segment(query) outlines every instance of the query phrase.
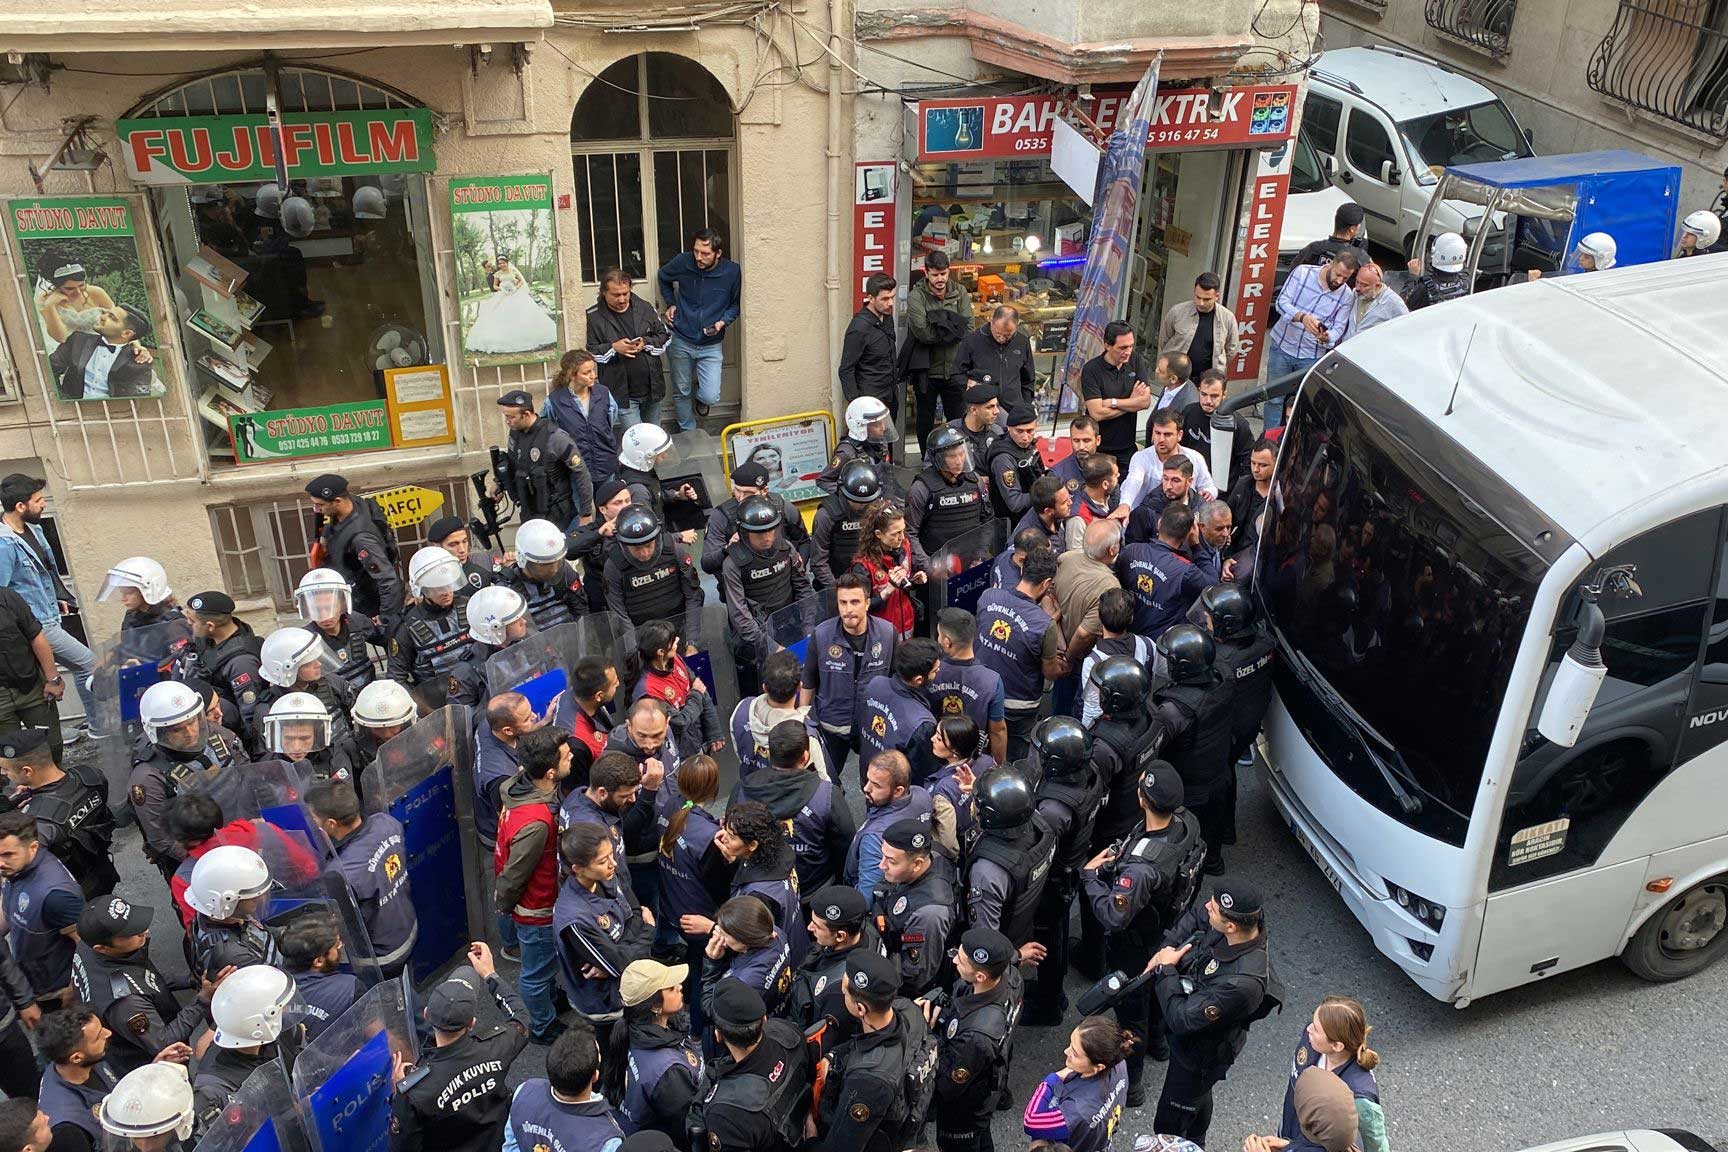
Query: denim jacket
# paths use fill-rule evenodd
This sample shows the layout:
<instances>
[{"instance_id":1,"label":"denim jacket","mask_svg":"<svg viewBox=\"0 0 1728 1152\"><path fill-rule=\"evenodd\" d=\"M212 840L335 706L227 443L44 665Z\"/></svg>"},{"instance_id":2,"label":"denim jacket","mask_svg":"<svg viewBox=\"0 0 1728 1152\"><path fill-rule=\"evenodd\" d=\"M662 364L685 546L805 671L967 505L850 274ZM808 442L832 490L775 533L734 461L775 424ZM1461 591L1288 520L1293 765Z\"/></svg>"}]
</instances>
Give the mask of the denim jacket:
<instances>
[{"instance_id":1,"label":"denim jacket","mask_svg":"<svg viewBox=\"0 0 1728 1152\"><path fill-rule=\"evenodd\" d=\"M9 525L0 522L0 586L10 587L23 598L41 625L58 625L60 621L55 574L44 565L35 550ZM27 525L45 553L52 554L39 526Z\"/></svg>"}]
</instances>

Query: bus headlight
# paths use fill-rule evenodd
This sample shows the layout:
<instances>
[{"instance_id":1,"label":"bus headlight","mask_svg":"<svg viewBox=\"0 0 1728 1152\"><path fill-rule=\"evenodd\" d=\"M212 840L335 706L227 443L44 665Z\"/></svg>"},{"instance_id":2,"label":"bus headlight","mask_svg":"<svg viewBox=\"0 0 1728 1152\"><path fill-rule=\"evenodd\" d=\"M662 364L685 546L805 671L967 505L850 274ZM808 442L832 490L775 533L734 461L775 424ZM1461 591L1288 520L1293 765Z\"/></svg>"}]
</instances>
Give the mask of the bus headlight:
<instances>
[{"instance_id":1,"label":"bus headlight","mask_svg":"<svg viewBox=\"0 0 1728 1152\"><path fill-rule=\"evenodd\" d=\"M1407 911L1434 932L1439 933L1442 929L1445 916L1444 907L1390 881L1383 878L1390 895L1399 907Z\"/></svg>"}]
</instances>

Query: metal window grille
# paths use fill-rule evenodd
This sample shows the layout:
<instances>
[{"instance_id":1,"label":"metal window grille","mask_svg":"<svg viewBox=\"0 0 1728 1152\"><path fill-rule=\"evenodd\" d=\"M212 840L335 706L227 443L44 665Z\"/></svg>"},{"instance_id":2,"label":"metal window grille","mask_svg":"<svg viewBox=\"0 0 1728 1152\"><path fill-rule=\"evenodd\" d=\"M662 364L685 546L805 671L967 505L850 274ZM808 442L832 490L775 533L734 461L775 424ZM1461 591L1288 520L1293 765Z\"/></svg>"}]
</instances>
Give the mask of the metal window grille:
<instances>
[{"instance_id":1,"label":"metal window grille","mask_svg":"<svg viewBox=\"0 0 1728 1152\"><path fill-rule=\"evenodd\" d=\"M1590 88L1602 95L1719 140L1728 139L1728 0L1645 0L1641 3L1621 2L1612 28L1597 48L1586 77Z\"/></svg>"},{"instance_id":2,"label":"metal window grille","mask_svg":"<svg viewBox=\"0 0 1728 1152\"><path fill-rule=\"evenodd\" d=\"M1518 0L1427 0L1425 7L1425 20L1428 25L1448 36L1463 41L1499 58L1509 54L1511 30Z\"/></svg>"}]
</instances>

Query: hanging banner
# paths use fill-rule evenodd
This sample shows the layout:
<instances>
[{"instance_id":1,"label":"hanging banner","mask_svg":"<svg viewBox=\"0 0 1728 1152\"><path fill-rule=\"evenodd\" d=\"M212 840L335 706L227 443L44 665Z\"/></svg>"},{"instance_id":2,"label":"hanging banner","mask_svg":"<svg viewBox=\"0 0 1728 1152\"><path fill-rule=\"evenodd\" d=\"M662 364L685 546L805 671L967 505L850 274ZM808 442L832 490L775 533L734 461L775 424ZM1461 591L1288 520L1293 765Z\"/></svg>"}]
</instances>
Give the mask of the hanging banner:
<instances>
[{"instance_id":1,"label":"hanging banner","mask_svg":"<svg viewBox=\"0 0 1728 1152\"><path fill-rule=\"evenodd\" d=\"M154 322L135 232L134 204L127 199L110 197L57 197L10 200L7 213L21 265L29 279L38 345L55 398L65 401L126 400L164 395L166 389L155 363Z\"/></svg>"},{"instance_id":2,"label":"hanging banner","mask_svg":"<svg viewBox=\"0 0 1728 1152\"><path fill-rule=\"evenodd\" d=\"M1075 98L1066 94L1049 94L922 101L917 104L918 160L923 161L1047 156L1051 154L1055 123ZM1148 118L1148 147L1165 150L1225 148L1275 144L1294 135L1295 85L1241 86L1217 93L1205 88L1159 90ZM1116 130L1131 94L1118 89L1077 105L1107 134Z\"/></svg>"},{"instance_id":3,"label":"hanging banner","mask_svg":"<svg viewBox=\"0 0 1728 1152\"><path fill-rule=\"evenodd\" d=\"M855 163L854 253L853 272L854 293L853 308L863 301L865 283L872 274L894 275L897 164L889 160Z\"/></svg>"},{"instance_id":4,"label":"hanging banner","mask_svg":"<svg viewBox=\"0 0 1728 1152\"><path fill-rule=\"evenodd\" d=\"M389 413L384 400L229 415L228 422L237 464L248 464L283 458L310 457L387 449L392 447Z\"/></svg>"},{"instance_id":5,"label":"hanging banner","mask_svg":"<svg viewBox=\"0 0 1728 1152\"><path fill-rule=\"evenodd\" d=\"M1240 349L1227 366L1229 379L1258 379L1274 293L1278 246L1290 179L1287 159L1281 166L1283 171L1268 171L1267 157L1264 153L1248 204L1246 230L1240 246L1243 254L1239 273L1234 311L1239 325Z\"/></svg>"},{"instance_id":6,"label":"hanging banner","mask_svg":"<svg viewBox=\"0 0 1728 1152\"><path fill-rule=\"evenodd\" d=\"M118 121L116 129L128 175L135 183L157 185L275 181L277 147L265 113L194 117L153 117ZM281 114L282 155L289 179L432 171L435 167L432 111L423 107L330 112L290 112Z\"/></svg>"},{"instance_id":7,"label":"hanging banner","mask_svg":"<svg viewBox=\"0 0 1728 1152\"><path fill-rule=\"evenodd\" d=\"M452 178L450 189L457 292L464 356L469 365L486 366L551 361L561 354L557 260L551 176L540 172L532 175Z\"/></svg>"}]
</instances>

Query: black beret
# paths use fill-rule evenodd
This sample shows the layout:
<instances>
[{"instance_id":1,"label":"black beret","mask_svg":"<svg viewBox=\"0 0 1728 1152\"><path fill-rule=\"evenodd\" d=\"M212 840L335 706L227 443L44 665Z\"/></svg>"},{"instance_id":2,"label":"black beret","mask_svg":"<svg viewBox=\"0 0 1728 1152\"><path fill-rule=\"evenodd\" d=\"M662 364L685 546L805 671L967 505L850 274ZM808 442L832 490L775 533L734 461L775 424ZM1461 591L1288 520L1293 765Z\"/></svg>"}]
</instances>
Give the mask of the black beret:
<instances>
[{"instance_id":1,"label":"black beret","mask_svg":"<svg viewBox=\"0 0 1728 1152\"><path fill-rule=\"evenodd\" d=\"M964 401L967 405L984 405L1000 399L1000 390L992 384L975 384L965 390Z\"/></svg>"},{"instance_id":2,"label":"black beret","mask_svg":"<svg viewBox=\"0 0 1728 1152\"><path fill-rule=\"evenodd\" d=\"M1005 418L1005 426L1013 427L1036 422L1037 416L1035 409L1029 404L1017 404L1008 409Z\"/></svg>"},{"instance_id":3,"label":"black beret","mask_svg":"<svg viewBox=\"0 0 1728 1152\"><path fill-rule=\"evenodd\" d=\"M1263 902L1260 891L1250 883L1239 880L1226 880L1218 884L1214 890L1214 899L1225 916L1235 918L1247 918L1262 911Z\"/></svg>"},{"instance_id":4,"label":"black beret","mask_svg":"<svg viewBox=\"0 0 1728 1152\"><path fill-rule=\"evenodd\" d=\"M968 929L961 937L960 948L973 963L988 967L995 967L1006 965L1017 955L1017 951L1009 939L997 930L981 926Z\"/></svg>"},{"instance_id":5,"label":"black beret","mask_svg":"<svg viewBox=\"0 0 1728 1152\"><path fill-rule=\"evenodd\" d=\"M1185 795L1184 785L1178 772L1169 762L1160 760L1152 763L1141 777L1139 784L1140 793L1155 811L1166 813L1175 811L1182 806Z\"/></svg>"},{"instance_id":6,"label":"black beret","mask_svg":"<svg viewBox=\"0 0 1728 1152\"><path fill-rule=\"evenodd\" d=\"M766 1005L761 993L733 977L725 977L716 986L712 998L710 1016L716 1024L722 1027L742 1028L763 1020L767 1014Z\"/></svg>"},{"instance_id":7,"label":"black beret","mask_svg":"<svg viewBox=\"0 0 1728 1152\"><path fill-rule=\"evenodd\" d=\"M193 612L214 615L232 615L236 609L235 601L224 592L218 590L198 593L189 598L187 605Z\"/></svg>"},{"instance_id":8,"label":"black beret","mask_svg":"<svg viewBox=\"0 0 1728 1152\"><path fill-rule=\"evenodd\" d=\"M819 890L811 899L810 906L814 915L831 925L855 929L868 914L868 906L863 896L857 888L845 885L832 885Z\"/></svg>"},{"instance_id":9,"label":"black beret","mask_svg":"<svg viewBox=\"0 0 1728 1152\"><path fill-rule=\"evenodd\" d=\"M932 837L929 825L914 819L903 819L892 824L883 832L883 842L901 850L929 851L932 844Z\"/></svg>"},{"instance_id":10,"label":"black beret","mask_svg":"<svg viewBox=\"0 0 1728 1152\"><path fill-rule=\"evenodd\" d=\"M461 517L454 515L446 515L431 522L427 530L427 539L430 543L439 544L457 531L466 529L466 524Z\"/></svg>"},{"instance_id":11,"label":"black beret","mask_svg":"<svg viewBox=\"0 0 1728 1152\"><path fill-rule=\"evenodd\" d=\"M732 483L741 487L766 487L769 482L768 468L759 463L747 461L734 468L730 475Z\"/></svg>"},{"instance_id":12,"label":"black beret","mask_svg":"<svg viewBox=\"0 0 1728 1152\"><path fill-rule=\"evenodd\" d=\"M501 407L512 407L522 409L530 409L534 407L533 399L530 393L521 389L515 389L506 392L498 397L497 404Z\"/></svg>"},{"instance_id":13,"label":"black beret","mask_svg":"<svg viewBox=\"0 0 1728 1152\"><path fill-rule=\"evenodd\" d=\"M349 488L348 482L345 477L335 474L324 474L315 478L305 486L304 491L315 498L322 500L330 500L346 495Z\"/></svg>"},{"instance_id":14,"label":"black beret","mask_svg":"<svg viewBox=\"0 0 1728 1152\"><path fill-rule=\"evenodd\" d=\"M848 955L845 972L846 984L855 991L891 996L898 993L900 985L899 967L896 961L891 960L868 948L855 948Z\"/></svg>"},{"instance_id":15,"label":"black beret","mask_svg":"<svg viewBox=\"0 0 1728 1152\"><path fill-rule=\"evenodd\" d=\"M49 742L49 733L47 728L39 727L27 727L0 735L0 758L11 760L21 758L46 746Z\"/></svg>"}]
</instances>

